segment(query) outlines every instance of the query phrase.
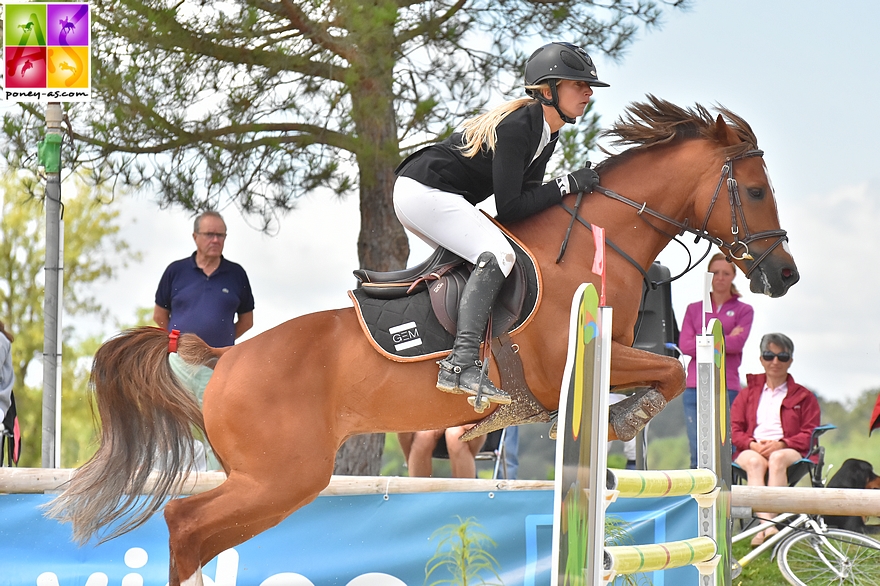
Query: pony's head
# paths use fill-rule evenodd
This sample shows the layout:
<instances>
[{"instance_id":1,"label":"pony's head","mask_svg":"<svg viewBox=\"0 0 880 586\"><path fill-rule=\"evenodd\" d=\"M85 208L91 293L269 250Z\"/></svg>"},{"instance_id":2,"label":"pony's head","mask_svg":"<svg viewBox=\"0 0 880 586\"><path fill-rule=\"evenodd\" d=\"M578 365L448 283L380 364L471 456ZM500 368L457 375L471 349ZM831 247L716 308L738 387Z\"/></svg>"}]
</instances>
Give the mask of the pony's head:
<instances>
[{"instance_id":1,"label":"pony's head","mask_svg":"<svg viewBox=\"0 0 880 586\"><path fill-rule=\"evenodd\" d=\"M717 106L718 115L714 116L702 105L686 109L649 95L647 103L631 103L626 114L604 133L614 137L614 142L631 146L625 154L642 151L649 148L697 140L708 146L706 153L712 163L716 165L717 173L708 173L698 188L693 204L694 217L691 222L701 235L718 245L749 279L751 291L777 297L784 295L800 278L788 246L786 232L780 228L774 191L756 138L749 124L728 109Z\"/></svg>"},{"instance_id":2,"label":"pony's head","mask_svg":"<svg viewBox=\"0 0 880 586\"><path fill-rule=\"evenodd\" d=\"M707 211L707 221L716 223L721 231L728 226L731 236L730 245L722 247L750 280L750 291L776 297L783 296L800 278L789 248L786 232L780 228L775 194L763 156L747 123L728 110L720 107L714 126L716 138L726 156L724 166L727 170L724 185L720 186L719 200L727 196L728 205L724 206L722 201L717 202L720 209Z\"/></svg>"}]
</instances>

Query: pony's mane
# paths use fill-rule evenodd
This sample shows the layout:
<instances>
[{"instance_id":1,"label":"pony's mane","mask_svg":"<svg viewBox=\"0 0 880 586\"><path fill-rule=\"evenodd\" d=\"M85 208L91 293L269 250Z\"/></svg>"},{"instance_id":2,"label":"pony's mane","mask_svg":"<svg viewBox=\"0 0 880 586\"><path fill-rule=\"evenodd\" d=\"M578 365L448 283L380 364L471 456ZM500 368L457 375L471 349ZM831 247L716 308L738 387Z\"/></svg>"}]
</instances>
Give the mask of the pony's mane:
<instances>
[{"instance_id":1,"label":"pony's mane","mask_svg":"<svg viewBox=\"0 0 880 586\"><path fill-rule=\"evenodd\" d=\"M627 155L656 146L669 144L677 140L698 138L717 141L715 129L715 119L708 109L698 103L692 108L683 108L649 94L646 102L634 102L627 107L625 113L608 129L602 132L602 136L613 138L610 144L629 147L625 151L617 155L602 149L610 157L599 165L601 166L618 162ZM719 105L714 108L743 142L738 144L724 147L725 156L733 157L749 150L757 149L757 139L749 124L739 116Z\"/></svg>"}]
</instances>

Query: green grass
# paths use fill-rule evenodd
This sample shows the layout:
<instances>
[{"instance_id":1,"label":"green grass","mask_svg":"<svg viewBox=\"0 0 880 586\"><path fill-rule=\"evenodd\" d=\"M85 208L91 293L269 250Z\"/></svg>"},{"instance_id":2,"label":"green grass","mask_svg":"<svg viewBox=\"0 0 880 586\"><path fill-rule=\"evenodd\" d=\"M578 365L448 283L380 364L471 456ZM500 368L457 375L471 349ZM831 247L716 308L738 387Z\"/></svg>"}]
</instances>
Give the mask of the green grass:
<instances>
[{"instance_id":1,"label":"green grass","mask_svg":"<svg viewBox=\"0 0 880 586\"><path fill-rule=\"evenodd\" d=\"M732 586L788 586L788 582L782 577L775 558L771 561L770 557L773 550L768 550L747 564L740 575L732 581ZM748 539L733 545L733 556L738 559L747 554L751 550Z\"/></svg>"},{"instance_id":2,"label":"green grass","mask_svg":"<svg viewBox=\"0 0 880 586\"><path fill-rule=\"evenodd\" d=\"M679 435L672 437L667 437L654 439L648 442L648 463L650 469L659 470L682 470L690 468L688 441L686 435Z\"/></svg>"}]
</instances>

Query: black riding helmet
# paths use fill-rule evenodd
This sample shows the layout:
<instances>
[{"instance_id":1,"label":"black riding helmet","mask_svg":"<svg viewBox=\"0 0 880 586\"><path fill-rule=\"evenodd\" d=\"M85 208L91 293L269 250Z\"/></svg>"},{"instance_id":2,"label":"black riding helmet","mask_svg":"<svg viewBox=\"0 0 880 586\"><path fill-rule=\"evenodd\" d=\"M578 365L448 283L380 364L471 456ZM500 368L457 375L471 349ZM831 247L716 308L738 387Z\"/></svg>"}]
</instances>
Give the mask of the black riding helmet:
<instances>
[{"instance_id":1,"label":"black riding helmet","mask_svg":"<svg viewBox=\"0 0 880 586\"><path fill-rule=\"evenodd\" d=\"M551 89L551 99L545 98L539 91L526 89L527 94L544 104L554 107L566 123L574 123L575 119L569 117L560 110L558 104L558 97L556 85L558 80L563 79L586 82L592 87L611 87L608 83L603 82L598 79L595 66L589 55L581 48L570 43L560 42L555 42L543 46L536 50L529 58L525 67L524 78L526 87L533 86L546 81Z\"/></svg>"}]
</instances>

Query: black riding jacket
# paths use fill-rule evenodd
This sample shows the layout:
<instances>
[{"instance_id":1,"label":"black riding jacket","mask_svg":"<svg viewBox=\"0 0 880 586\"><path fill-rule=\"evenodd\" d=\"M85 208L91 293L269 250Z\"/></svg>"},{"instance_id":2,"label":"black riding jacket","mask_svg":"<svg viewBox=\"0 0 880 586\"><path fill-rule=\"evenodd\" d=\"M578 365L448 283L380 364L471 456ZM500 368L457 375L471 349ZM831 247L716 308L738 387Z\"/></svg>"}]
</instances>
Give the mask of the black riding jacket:
<instances>
[{"instance_id":1,"label":"black riding jacket","mask_svg":"<svg viewBox=\"0 0 880 586\"><path fill-rule=\"evenodd\" d=\"M406 158L397 168L396 175L410 178L430 187L464 196L474 206L494 193L498 220L503 223L525 218L561 201L560 189L555 182L543 183L546 165L554 150L559 132L552 133L549 142L536 159L532 161L541 139L544 125L543 109L538 102L511 112L497 126L496 151L490 152L485 148L472 158L464 156L459 147L462 143L462 134L457 132L442 142L422 149Z\"/></svg>"}]
</instances>

